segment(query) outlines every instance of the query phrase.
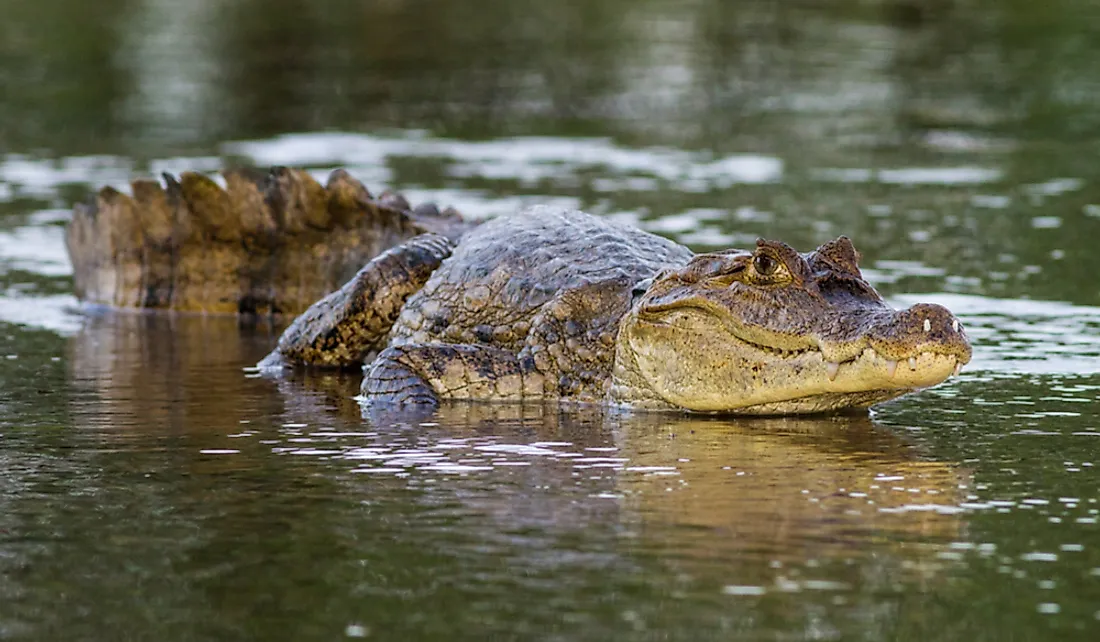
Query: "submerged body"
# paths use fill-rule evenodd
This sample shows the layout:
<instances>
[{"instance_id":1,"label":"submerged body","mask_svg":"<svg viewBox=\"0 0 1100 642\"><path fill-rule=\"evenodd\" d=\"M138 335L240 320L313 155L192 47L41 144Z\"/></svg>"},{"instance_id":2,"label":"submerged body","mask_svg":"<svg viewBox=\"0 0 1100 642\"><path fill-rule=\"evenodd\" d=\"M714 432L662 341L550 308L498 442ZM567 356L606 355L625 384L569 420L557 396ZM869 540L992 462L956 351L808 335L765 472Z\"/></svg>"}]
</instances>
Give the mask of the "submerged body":
<instances>
[{"instance_id":1,"label":"submerged body","mask_svg":"<svg viewBox=\"0 0 1100 642\"><path fill-rule=\"evenodd\" d=\"M844 236L803 256L782 243L760 241L754 251L733 250L697 255L672 241L577 211L537 207L476 226L456 243L435 234L424 234L377 257L339 291L324 298L297 319L262 365L366 366L362 392L368 403L437 403L440 399L519 400L567 400L623 404L641 408L746 414L791 414L860 408L941 382L970 359L970 348L959 322L942 306L923 304L901 311L892 310L860 275L855 248Z\"/></svg>"}]
</instances>

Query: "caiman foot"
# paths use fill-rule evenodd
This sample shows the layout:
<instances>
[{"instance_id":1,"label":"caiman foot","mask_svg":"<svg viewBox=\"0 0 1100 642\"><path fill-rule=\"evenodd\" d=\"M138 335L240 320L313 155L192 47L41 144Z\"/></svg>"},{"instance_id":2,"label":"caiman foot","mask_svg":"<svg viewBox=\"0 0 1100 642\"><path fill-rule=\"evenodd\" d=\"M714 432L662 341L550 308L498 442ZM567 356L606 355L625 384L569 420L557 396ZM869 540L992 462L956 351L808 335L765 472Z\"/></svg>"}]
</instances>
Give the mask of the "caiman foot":
<instances>
[{"instance_id":1,"label":"caiman foot","mask_svg":"<svg viewBox=\"0 0 1100 642\"><path fill-rule=\"evenodd\" d=\"M544 387L543 376L526 366L512 353L488 346L461 344L406 344L385 349L366 369L361 391L365 404L438 404L441 399L498 401L516 401L542 398Z\"/></svg>"}]
</instances>

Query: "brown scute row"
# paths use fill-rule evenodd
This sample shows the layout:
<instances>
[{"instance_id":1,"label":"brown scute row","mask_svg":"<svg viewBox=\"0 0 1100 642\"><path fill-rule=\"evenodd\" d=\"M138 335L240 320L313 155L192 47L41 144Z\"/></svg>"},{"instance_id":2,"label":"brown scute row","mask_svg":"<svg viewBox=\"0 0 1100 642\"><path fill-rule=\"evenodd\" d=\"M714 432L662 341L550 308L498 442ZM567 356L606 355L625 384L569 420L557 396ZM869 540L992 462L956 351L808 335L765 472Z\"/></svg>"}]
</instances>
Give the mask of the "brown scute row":
<instances>
[{"instance_id":1,"label":"brown scute row","mask_svg":"<svg viewBox=\"0 0 1100 642\"><path fill-rule=\"evenodd\" d=\"M178 179L165 174L166 188L155 180L141 179L132 182L132 197L109 187L101 189L92 203L76 205L65 241L74 267L75 294L86 303L126 308L155 308L221 314L299 314L315 301L340 287L372 258L414 236L431 231L456 240L468 226L455 210L423 206L413 212L402 196L385 193L375 200L365 186L343 170L335 170L323 187L304 170L277 167L267 172L251 169L224 170L225 189L205 174L185 172Z\"/></svg>"}]
</instances>

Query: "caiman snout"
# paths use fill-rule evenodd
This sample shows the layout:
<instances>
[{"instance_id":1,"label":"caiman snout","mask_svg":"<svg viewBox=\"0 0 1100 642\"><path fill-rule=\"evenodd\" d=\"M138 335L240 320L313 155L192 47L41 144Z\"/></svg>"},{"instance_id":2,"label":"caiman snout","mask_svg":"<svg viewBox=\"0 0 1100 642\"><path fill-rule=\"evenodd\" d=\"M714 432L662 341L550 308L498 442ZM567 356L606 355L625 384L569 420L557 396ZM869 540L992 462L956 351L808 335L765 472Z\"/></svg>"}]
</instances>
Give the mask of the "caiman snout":
<instances>
[{"instance_id":1,"label":"caiman snout","mask_svg":"<svg viewBox=\"0 0 1100 642\"><path fill-rule=\"evenodd\" d=\"M868 332L868 340L872 349L891 364L899 362L907 363L911 370L916 370L918 362L926 361L931 357L950 357L955 359L955 372L971 360L972 350L961 323L948 309L936 304L921 303L895 313L875 324Z\"/></svg>"},{"instance_id":2,"label":"caiman snout","mask_svg":"<svg viewBox=\"0 0 1100 642\"><path fill-rule=\"evenodd\" d=\"M844 389L865 389L923 388L940 383L970 361L972 352L961 323L944 307L933 304L919 304L902 311L876 311L858 325L863 339L848 343L824 344L822 357L827 377L834 387Z\"/></svg>"}]
</instances>

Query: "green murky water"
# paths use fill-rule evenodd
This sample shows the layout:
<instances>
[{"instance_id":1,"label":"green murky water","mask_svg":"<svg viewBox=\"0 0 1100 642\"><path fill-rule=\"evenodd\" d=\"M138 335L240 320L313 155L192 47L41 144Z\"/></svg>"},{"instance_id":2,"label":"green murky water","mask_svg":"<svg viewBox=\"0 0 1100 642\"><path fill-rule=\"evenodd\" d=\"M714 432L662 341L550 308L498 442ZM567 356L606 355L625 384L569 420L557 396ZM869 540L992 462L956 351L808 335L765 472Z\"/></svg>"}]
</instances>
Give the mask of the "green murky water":
<instances>
[{"instance_id":1,"label":"green murky water","mask_svg":"<svg viewBox=\"0 0 1100 642\"><path fill-rule=\"evenodd\" d=\"M748 2L643 0L314 2L294 1L47 0L3 5L0 26L0 639L645 639L1092 640L1100 631L1100 255L1100 116L1100 5L1093 2L894 1ZM370 185L395 187L482 218L545 201L581 207L709 249L778 237L804 249L842 233L854 238L872 280L895 304L938 301L960 314L975 344L975 361L957 379L858 417L745 421L617 415L553 407L448 406L431 416L361 415L352 378L253 379L243 370L271 348L278 331L225 319L76 313L61 228L73 201L142 173L217 168L239 161L349 169Z\"/></svg>"}]
</instances>

